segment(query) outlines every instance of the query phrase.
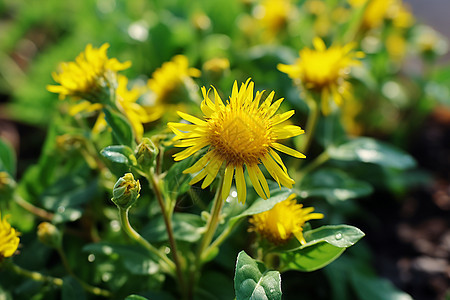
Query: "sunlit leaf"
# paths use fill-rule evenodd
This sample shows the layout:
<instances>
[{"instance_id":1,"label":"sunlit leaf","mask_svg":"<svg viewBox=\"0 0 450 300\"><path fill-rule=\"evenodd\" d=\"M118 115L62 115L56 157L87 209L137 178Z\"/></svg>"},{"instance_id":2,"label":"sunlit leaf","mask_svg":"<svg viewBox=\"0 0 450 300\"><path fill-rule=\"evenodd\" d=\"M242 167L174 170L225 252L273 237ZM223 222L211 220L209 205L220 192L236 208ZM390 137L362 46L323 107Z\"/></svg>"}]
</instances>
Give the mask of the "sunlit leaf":
<instances>
[{"instance_id":1,"label":"sunlit leaf","mask_svg":"<svg viewBox=\"0 0 450 300\"><path fill-rule=\"evenodd\" d=\"M278 203L283 201L287 199L293 192L292 190L285 188L281 188L280 190L271 194L271 197L266 200L260 198L255 201L250 207L237 216L230 219L229 226L233 226L236 222L245 217L257 214L269 210Z\"/></svg>"},{"instance_id":2,"label":"sunlit leaf","mask_svg":"<svg viewBox=\"0 0 450 300\"><path fill-rule=\"evenodd\" d=\"M109 243L97 243L93 244L89 244L83 247L83 251L97 255L104 255L116 260L118 259L123 265L131 274L142 275L147 275L156 274L159 270L159 265L151 258L149 254L142 249L138 247L121 245L116 245Z\"/></svg>"},{"instance_id":3,"label":"sunlit leaf","mask_svg":"<svg viewBox=\"0 0 450 300\"><path fill-rule=\"evenodd\" d=\"M259 299L266 299L270 300L281 299L282 294L281 289L281 279L279 271L272 271L266 270L265 266L261 263L258 263L249 256L242 250L238 255L237 259L234 282L236 296L236 300Z\"/></svg>"},{"instance_id":4,"label":"sunlit leaf","mask_svg":"<svg viewBox=\"0 0 450 300\"><path fill-rule=\"evenodd\" d=\"M383 142L381 142L371 138L361 137L363 138L357 138L336 147L332 147L326 150L332 159L344 161L358 161L368 163L372 163L380 165L384 167L390 167L400 169L406 169L414 167L416 164L415 160L408 154L402 150Z\"/></svg>"},{"instance_id":5,"label":"sunlit leaf","mask_svg":"<svg viewBox=\"0 0 450 300\"><path fill-rule=\"evenodd\" d=\"M323 168L315 172L306 176L302 181L299 189L298 196L302 198L315 197L323 197L331 202L338 200L344 200L366 196L370 194L373 189L371 185L363 181L358 180L351 177L346 173L340 170L332 168Z\"/></svg>"},{"instance_id":6,"label":"sunlit leaf","mask_svg":"<svg viewBox=\"0 0 450 300\"><path fill-rule=\"evenodd\" d=\"M114 136L117 140L119 144L130 146L134 146L134 138L133 131L128 121L121 115L109 109L106 108L102 110L105 114L105 119L108 124L111 128Z\"/></svg>"},{"instance_id":7,"label":"sunlit leaf","mask_svg":"<svg viewBox=\"0 0 450 300\"><path fill-rule=\"evenodd\" d=\"M293 247L280 255L282 271L292 270L296 270L308 272L319 269L329 264L341 255L345 250L347 248L353 245L365 235L362 231L355 227L347 225L336 225L334 226L325 226L312 230L304 232L304 237L307 242L304 246L297 242L297 247Z\"/></svg>"},{"instance_id":8,"label":"sunlit leaf","mask_svg":"<svg viewBox=\"0 0 450 300\"><path fill-rule=\"evenodd\" d=\"M136 159L132 150L130 147L121 145L113 145L107 147L102 150L101 149L101 154L110 161L122 164L136 165Z\"/></svg>"}]
</instances>

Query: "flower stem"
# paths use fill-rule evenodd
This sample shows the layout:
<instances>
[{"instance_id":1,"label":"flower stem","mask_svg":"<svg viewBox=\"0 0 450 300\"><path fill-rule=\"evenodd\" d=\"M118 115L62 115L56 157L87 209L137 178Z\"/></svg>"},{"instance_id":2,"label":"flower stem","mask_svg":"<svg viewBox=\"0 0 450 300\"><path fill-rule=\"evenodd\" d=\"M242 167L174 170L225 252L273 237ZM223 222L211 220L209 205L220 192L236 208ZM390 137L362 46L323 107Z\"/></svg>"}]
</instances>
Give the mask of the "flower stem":
<instances>
[{"instance_id":1,"label":"flower stem","mask_svg":"<svg viewBox=\"0 0 450 300\"><path fill-rule=\"evenodd\" d=\"M306 97L306 102L309 108L309 114L305 130L306 138L306 140L302 150L303 153L307 154L312 142L312 138L315 132L316 127L318 120L320 110L318 108L317 102L309 96Z\"/></svg>"},{"instance_id":2,"label":"flower stem","mask_svg":"<svg viewBox=\"0 0 450 300\"><path fill-rule=\"evenodd\" d=\"M221 198L223 184L224 176L221 176L219 183L219 185L214 198L209 219L206 226L206 230L203 236L198 252L197 259L200 263L204 260L205 256L205 249L208 247L212 240L219 223L220 219L220 213L224 202Z\"/></svg>"},{"instance_id":3,"label":"flower stem","mask_svg":"<svg viewBox=\"0 0 450 300\"><path fill-rule=\"evenodd\" d=\"M208 248L213 238L220 221L220 213L224 202L221 198L224 176L220 176L219 185L216 191L213 203L208 221L205 228L205 232L200 243L197 254L195 260L195 267L191 275L189 287L189 298L192 299L193 297L193 290L195 286L204 260L206 259L213 249L210 247ZM222 238L225 239L226 235Z\"/></svg>"},{"instance_id":4,"label":"flower stem","mask_svg":"<svg viewBox=\"0 0 450 300\"><path fill-rule=\"evenodd\" d=\"M229 235L232 231L241 221L242 220L239 220L232 225L234 226L229 226L212 242L204 251L202 256L204 257L208 257L214 249L220 246L223 242Z\"/></svg>"},{"instance_id":5,"label":"flower stem","mask_svg":"<svg viewBox=\"0 0 450 300\"><path fill-rule=\"evenodd\" d=\"M31 279L35 281L50 283L57 286L62 286L64 281L60 278L48 276L41 273L35 271L31 271L24 269L17 265L11 262L7 262L5 265L17 274Z\"/></svg>"},{"instance_id":6,"label":"flower stem","mask_svg":"<svg viewBox=\"0 0 450 300\"><path fill-rule=\"evenodd\" d=\"M316 169L318 167L330 159L330 157L327 151L326 150L323 152L318 156L310 163L303 168L300 172L299 178L296 179L300 182L301 182L305 175Z\"/></svg>"},{"instance_id":7,"label":"flower stem","mask_svg":"<svg viewBox=\"0 0 450 300\"><path fill-rule=\"evenodd\" d=\"M64 267L69 274L78 281L82 288L88 292L98 296L108 297L112 296L111 292L102 289L88 284L82 280L76 275L75 274L69 264L66 256L61 246L56 249L63 263Z\"/></svg>"},{"instance_id":8,"label":"flower stem","mask_svg":"<svg viewBox=\"0 0 450 300\"><path fill-rule=\"evenodd\" d=\"M119 208L119 214L121 223L123 229L127 235L149 251L149 252L154 254L161 259L164 263L162 266L168 274L172 274L175 267L174 263L170 260L156 248L153 246L146 240L137 232L133 229L129 221L128 212L129 209L125 209Z\"/></svg>"},{"instance_id":9,"label":"flower stem","mask_svg":"<svg viewBox=\"0 0 450 300\"><path fill-rule=\"evenodd\" d=\"M178 251L176 242L174 236L171 216L173 212L166 209L166 204L163 197L161 189L159 185L159 177L151 170L147 177L150 182L150 187L154 192L161 209L165 225L167 232L172 255L175 266L176 273L181 292L182 294L186 291L185 287L185 283L182 266L178 255Z\"/></svg>"},{"instance_id":10,"label":"flower stem","mask_svg":"<svg viewBox=\"0 0 450 300\"><path fill-rule=\"evenodd\" d=\"M20 196L18 194L14 194L13 198L17 204L29 212L45 220L50 221L53 219L54 215L53 213L48 212L45 210L36 206L25 200Z\"/></svg>"}]
</instances>

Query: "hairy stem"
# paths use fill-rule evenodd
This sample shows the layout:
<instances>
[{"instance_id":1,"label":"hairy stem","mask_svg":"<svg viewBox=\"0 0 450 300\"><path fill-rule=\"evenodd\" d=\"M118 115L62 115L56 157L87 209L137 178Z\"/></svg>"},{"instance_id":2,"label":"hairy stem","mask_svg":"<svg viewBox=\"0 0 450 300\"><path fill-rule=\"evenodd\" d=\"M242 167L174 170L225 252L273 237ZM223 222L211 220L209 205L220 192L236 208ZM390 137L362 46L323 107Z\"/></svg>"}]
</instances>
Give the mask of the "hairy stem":
<instances>
[{"instance_id":1,"label":"hairy stem","mask_svg":"<svg viewBox=\"0 0 450 300\"><path fill-rule=\"evenodd\" d=\"M224 176L221 176L220 178L218 187L216 191L211 210L210 215L205 228L205 232L200 243L195 260L195 264L191 274L189 288L189 298L192 299L195 286L204 261L208 256L211 252L213 248L209 249L210 244L213 238L220 221L220 213L224 202L221 198Z\"/></svg>"},{"instance_id":2,"label":"hairy stem","mask_svg":"<svg viewBox=\"0 0 450 300\"><path fill-rule=\"evenodd\" d=\"M154 192L161 209L165 225L167 232L172 255L175 265L176 273L182 295L186 289L182 266L178 255L178 251L176 243L173 232L172 219L171 220L172 211L167 211L166 206L159 183L159 179L156 174L151 171L147 177L150 182L150 187Z\"/></svg>"},{"instance_id":3,"label":"hairy stem","mask_svg":"<svg viewBox=\"0 0 450 300\"><path fill-rule=\"evenodd\" d=\"M123 209L119 208L120 221L122 225L122 228L129 237L134 240L150 252L157 256L164 264L161 265L167 273L172 274L175 267L174 263L163 254L159 250L153 246L146 240L137 232L133 229L129 221L128 213L128 209Z\"/></svg>"}]
</instances>

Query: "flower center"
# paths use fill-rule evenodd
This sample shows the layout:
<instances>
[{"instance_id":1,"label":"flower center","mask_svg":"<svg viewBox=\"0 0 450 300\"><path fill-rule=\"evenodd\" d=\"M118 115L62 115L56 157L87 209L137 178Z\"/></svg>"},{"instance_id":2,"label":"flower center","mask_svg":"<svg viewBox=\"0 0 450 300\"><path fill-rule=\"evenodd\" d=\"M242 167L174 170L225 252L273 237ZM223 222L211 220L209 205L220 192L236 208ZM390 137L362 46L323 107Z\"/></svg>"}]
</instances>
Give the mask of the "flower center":
<instances>
[{"instance_id":1,"label":"flower center","mask_svg":"<svg viewBox=\"0 0 450 300\"><path fill-rule=\"evenodd\" d=\"M271 132L271 126L267 119L256 110L244 111L239 109L235 110L228 105L215 116L208 120L210 132L209 137L211 145L215 149L221 149L217 153L222 159L226 160L228 164L237 165L247 164L248 165L254 165L259 163L259 158L263 156L268 152L270 144L273 140L270 136Z\"/></svg>"},{"instance_id":2,"label":"flower center","mask_svg":"<svg viewBox=\"0 0 450 300\"><path fill-rule=\"evenodd\" d=\"M324 52L307 52L303 53L302 58L303 63L304 61L304 82L313 84L315 88L321 88L332 83L336 83L341 76L343 71L342 64L342 56L341 52L333 49L329 49Z\"/></svg>"}]
</instances>

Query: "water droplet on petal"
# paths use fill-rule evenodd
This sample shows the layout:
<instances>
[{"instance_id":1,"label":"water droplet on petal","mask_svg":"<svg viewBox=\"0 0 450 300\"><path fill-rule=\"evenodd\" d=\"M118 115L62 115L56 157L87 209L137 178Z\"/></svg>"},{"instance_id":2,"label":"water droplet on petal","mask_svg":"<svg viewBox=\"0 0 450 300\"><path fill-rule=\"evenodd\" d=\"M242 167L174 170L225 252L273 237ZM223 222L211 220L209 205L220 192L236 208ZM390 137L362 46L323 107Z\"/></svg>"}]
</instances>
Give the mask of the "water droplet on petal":
<instances>
[{"instance_id":1,"label":"water droplet on petal","mask_svg":"<svg viewBox=\"0 0 450 300\"><path fill-rule=\"evenodd\" d=\"M341 233L337 233L335 236L336 240L339 240L343 238L341 237L343 237Z\"/></svg>"}]
</instances>

